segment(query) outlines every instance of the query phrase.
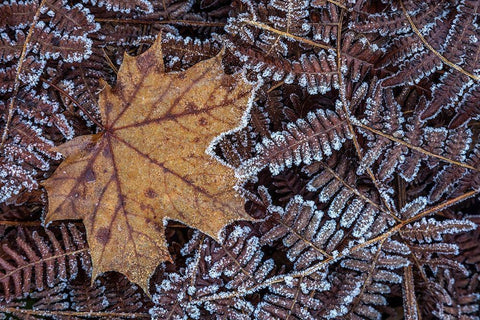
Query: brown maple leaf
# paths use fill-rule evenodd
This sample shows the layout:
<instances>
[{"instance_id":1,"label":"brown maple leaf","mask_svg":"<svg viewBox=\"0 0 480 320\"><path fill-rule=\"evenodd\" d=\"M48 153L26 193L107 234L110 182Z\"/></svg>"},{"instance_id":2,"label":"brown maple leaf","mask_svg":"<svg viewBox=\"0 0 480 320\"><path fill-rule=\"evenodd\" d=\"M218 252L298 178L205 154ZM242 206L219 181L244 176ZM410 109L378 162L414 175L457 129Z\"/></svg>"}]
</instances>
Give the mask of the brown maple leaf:
<instances>
[{"instance_id":1,"label":"brown maple leaf","mask_svg":"<svg viewBox=\"0 0 480 320\"><path fill-rule=\"evenodd\" d=\"M246 83L240 75L225 75L221 64L222 54L199 63L183 72L165 73L159 38L150 49L138 57L125 56L114 89L107 85L100 95L99 103L104 131L98 134L78 137L58 147L58 151L66 157L51 177L43 183L48 193L48 212L44 222L68 219L82 219L85 225L93 264L93 279L102 272L111 271L121 272L148 292L148 281L158 264L171 259L167 248L164 232L166 219L177 220L201 231L217 240L220 232L225 225L237 220L252 220L244 211L244 200L237 195L234 189L236 182L233 169L222 164L211 156L212 141L220 134L238 127L247 108L253 87Z\"/></svg>"}]
</instances>

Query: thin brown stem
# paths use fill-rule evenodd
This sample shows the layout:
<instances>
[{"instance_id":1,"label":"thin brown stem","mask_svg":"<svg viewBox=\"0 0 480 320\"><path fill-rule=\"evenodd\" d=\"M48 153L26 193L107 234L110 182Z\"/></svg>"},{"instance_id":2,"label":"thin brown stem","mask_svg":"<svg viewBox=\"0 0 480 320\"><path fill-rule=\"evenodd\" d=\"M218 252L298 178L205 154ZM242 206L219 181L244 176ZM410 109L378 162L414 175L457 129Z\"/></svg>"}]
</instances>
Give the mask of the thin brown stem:
<instances>
[{"instance_id":1,"label":"thin brown stem","mask_svg":"<svg viewBox=\"0 0 480 320\"><path fill-rule=\"evenodd\" d=\"M104 128L102 124L92 115L79 103L65 91L61 88L49 81L43 78L40 78L41 80L42 81L56 89L59 93L63 95L75 104L87 117L101 129L103 130Z\"/></svg>"},{"instance_id":2,"label":"thin brown stem","mask_svg":"<svg viewBox=\"0 0 480 320\"><path fill-rule=\"evenodd\" d=\"M331 168L328 165L322 161L320 161L320 164L338 181L353 193L364 201L370 204L379 210L383 210L380 205L374 202L367 197L361 193L356 188L351 186L342 178Z\"/></svg>"},{"instance_id":3,"label":"thin brown stem","mask_svg":"<svg viewBox=\"0 0 480 320\"><path fill-rule=\"evenodd\" d=\"M355 303L354 301L352 308L350 310L349 314L351 314L359 304L361 302L361 298L370 283L377 265L377 263L381 253L383 244L386 239L383 239L379 244L377 251L375 254L374 258L372 259L371 264L367 273L367 276L364 281L360 292L355 299Z\"/></svg>"},{"instance_id":4,"label":"thin brown stem","mask_svg":"<svg viewBox=\"0 0 480 320\"><path fill-rule=\"evenodd\" d=\"M353 125L349 117L350 111L348 108L348 103L345 90L345 85L343 81L341 70L342 62L341 41L343 17L344 17L345 10L342 10L339 23L337 34L337 71L340 90L340 99L342 103L342 108L344 112L348 128L351 135L355 150L360 161L362 161L363 157L360 145L357 138ZM377 191L384 206L388 212L388 214L396 220L399 221L399 218L395 215L393 211L390 207L387 200L383 198L383 194L381 191L380 185L370 168L367 168L367 172Z\"/></svg>"},{"instance_id":5,"label":"thin brown stem","mask_svg":"<svg viewBox=\"0 0 480 320\"><path fill-rule=\"evenodd\" d=\"M149 319L150 315L147 313L138 313L116 312L107 312L85 311L69 311L47 310L42 310L20 309L16 307L10 307L0 306L0 310L4 313L19 314L34 316L40 316L44 317L51 316L65 316L71 318L75 317L90 318L97 318L99 317L109 319L115 318L142 319Z\"/></svg>"},{"instance_id":6,"label":"thin brown stem","mask_svg":"<svg viewBox=\"0 0 480 320\"><path fill-rule=\"evenodd\" d=\"M446 162L452 164L469 169L475 171L480 172L480 169L464 163L454 160L445 157L428 151L420 147L411 144L398 138L392 136L384 133L381 131L372 128L368 126L361 123L356 123L355 125L378 135L405 146L420 153L436 158Z\"/></svg>"},{"instance_id":7,"label":"thin brown stem","mask_svg":"<svg viewBox=\"0 0 480 320\"><path fill-rule=\"evenodd\" d=\"M319 43L302 37L296 36L287 32L281 31L267 25L263 23L256 21L249 20L245 20L244 23L258 28L264 30L271 32L284 37L287 38L293 39L299 42L307 44L312 46L321 48L329 50L333 50L334 48L328 45Z\"/></svg>"},{"instance_id":8,"label":"thin brown stem","mask_svg":"<svg viewBox=\"0 0 480 320\"><path fill-rule=\"evenodd\" d=\"M347 7L342 4L338 1L331 0L327 0L327 2L329 2L343 9L347 9Z\"/></svg>"},{"instance_id":9,"label":"thin brown stem","mask_svg":"<svg viewBox=\"0 0 480 320\"><path fill-rule=\"evenodd\" d=\"M459 66L453 63L446 58L431 46L426 40L420 32L411 18L408 12L405 8L402 0L400 0L400 4L403 11L412 29L426 47L446 64L451 67L465 75L477 81L480 80L480 76L475 75L465 70Z\"/></svg>"},{"instance_id":10,"label":"thin brown stem","mask_svg":"<svg viewBox=\"0 0 480 320\"><path fill-rule=\"evenodd\" d=\"M200 21L182 20L165 20L161 21L155 20L151 20L129 19L97 18L94 20L97 22L110 22L120 24L120 23L127 24L136 24L153 25L176 24L191 26L204 27L224 27L226 23L220 22L204 22Z\"/></svg>"},{"instance_id":11,"label":"thin brown stem","mask_svg":"<svg viewBox=\"0 0 480 320\"><path fill-rule=\"evenodd\" d=\"M107 62L107 63L114 72L117 76L118 74L118 69L114 64L113 62L108 55L104 48L102 48L103 53L105 58Z\"/></svg>"},{"instance_id":12,"label":"thin brown stem","mask_svg":"<svg viewBox=\"0 0 480 320\"><path fill-rule=\"evenodd\" d=\"M3 226L19 226L23 227L36 226L40 226L42 225L41 221L16 221L0 220L0 225Z\"/></svg>"},{"instance_id":13,"label":"thin brown stem","mask_svg":"<svg viewBox=\"0 0 480 320\"><path fill-rule=\"evenodd\" d=\"M22 47L22 51L18 61L15 77L12 96L11 100L9 104L7 118L3 132L0 144L0 150L2 149L6 142L8 135L9 129L13 116L14 110L14 106L16 99L20 86L20 77L27 52L27 48L41 13L41 9L45 4L47 0L42 0L37 9L27 35L24 43Z\"/></svg>"},{"instance_id":14,"label":"thin brown stem","mask_svg":"<svg viewBox=\"0 0 480 320\"><path fill-rule=\"evenodd\" d=\"M56 255L47 257L48 258L43 258L37 261L31 262L13 269L6 273L1 277L0 278L0 282L4 281L10 277L15 273L20 272L20 271L38 264L44 263L51 260L56 260L63 257L72 256L79 254L79 253L88 252L89 250L88 248L85 248L81 249L69 252L65 252L61 254Z\"/></svg>"}]
</instances>

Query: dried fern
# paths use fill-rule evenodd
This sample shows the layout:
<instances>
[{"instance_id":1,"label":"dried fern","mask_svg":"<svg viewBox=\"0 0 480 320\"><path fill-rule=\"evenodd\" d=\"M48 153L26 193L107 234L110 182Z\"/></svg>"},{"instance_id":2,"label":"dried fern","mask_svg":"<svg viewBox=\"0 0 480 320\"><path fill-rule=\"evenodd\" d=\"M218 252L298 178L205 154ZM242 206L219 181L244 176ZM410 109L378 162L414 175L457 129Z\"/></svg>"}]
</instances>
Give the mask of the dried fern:
<instances>
[{"instance_id":1,"label":"dried fern","mask_svg":"<svg viewBox=\"0 0 480 320\"><path fill-rule=\"evenodd\" d=\"M61 225L56 231L60 234L56 235L46 228L43 236L39 231L22 232L14 239L15 247L6 243L2 244L2 258L0 258L1 269L2 297L8 301L15 297L27 295L30 290L34 288L40 289L51 287L59 282L75 279L80 269L90 274L90 260L87 243L83 234L75 225Z\"/></svg>"}]
</instances>

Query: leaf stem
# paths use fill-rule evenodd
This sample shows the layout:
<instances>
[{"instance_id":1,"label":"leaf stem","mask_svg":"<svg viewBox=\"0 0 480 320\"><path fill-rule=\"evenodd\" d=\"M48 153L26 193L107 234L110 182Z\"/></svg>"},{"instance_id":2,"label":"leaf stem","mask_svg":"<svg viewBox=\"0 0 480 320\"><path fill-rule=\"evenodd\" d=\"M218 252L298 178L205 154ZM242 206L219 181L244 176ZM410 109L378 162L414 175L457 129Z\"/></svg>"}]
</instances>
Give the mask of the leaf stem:
<instances>
[{"instance_id":1,"label":"leaf stem","mask_svg":"<svg viewBox=\"0 0 480 320\"><path fill-rule=\"evenodd\" d=\"M286 38L290 38L303 43L316 47L322 48L328 50L334 50L334 48L328 45L321 44L319 43L302 37L296 36L287 32L281 31L267 25L263 23L256 21L248 20L244 20L243 22L248 25L249 25L277 34Z\"/></svg>"},{"instance_id":2,"label":"leaf stem","mask_svg":"<svg viewBox=\"0 0 480 320\"><path fill-rule=\"evenodd\" d=\"M14 105L20 86L20 77L27 52L27 47L37 23L40 16L42 7L46 4L46 0L42 0L37 9L33 18L32 23L30 27L27 35L23 44L21 54L19 58L15 76L13 92L11 100L9 104L7 118L3 132L0 144L0 150L3 149L8 136L9 128L11 121L13 117L14 109Z\"/></svg>"},{"instance_id":3,"label":"leaf stem","mask_svg":"<svg viewBox=\"0 0 480 320\"><path fill-rule=\"evenodd\" d=\"M66 97L76 105L85 115L101 129L103 130L104 126L92 115L79 103L65 91L61 88L49 81L43 78L39 78L42 79L40 80L51 86L61 93L63 95Z\"/></svg>"},{"instance_id":4,"label":"leaf stem","mask_svg":"<svg viewBox=\"0 0 480 320\"><path fill-rule=\"evenodd\" d=\"M470 73L459 66L453 63L446 58L431 46L426 40L420 32L414 23L409 14L404 6L403 2L404 1L400 0L400 4L403 11L411 27L415 34L419 37L422 42L426 47L446 64L451 67L465 75L477 81L480 80L480 76L474 75L475 74Z\"/></svg>"},{"instance_id":5,"label":"leaf stem","mask_svg":"<svg viewBox=\"0 0 480 320\"><path fill-rule=\"evenodd\" d=\"M1 277L0 278L0 282L4 281L10 277L15 273L20 272L20 270L31 267L38 264L43 263L46 261L55 260L62 257L73 256L83 252L88 252L90 248L85 248L81 249L69 252L65 252L61 254L50 256L46 258L42 258L36 261L25 264L18 267L10 270Z\"/></svg>"},{"instance_id":6,"label":"leaf stem","mask_svg":"<svg viewBox=\"0 0 480 320\"><path fill-rule=\"evenodd\" d=\"M475 171L480 172L480 169L464 163L454 160L445 157L428 151L420 147L415 146L398 138L392 136L384 133L381 131L372 128L368 126L361 123L355 123L355 126L357 126L372 132L385 138L405 146L420 153L436 158L446 162Z\"/></svg>"},{"instance_id":7,"label":"leaf stem","mask_svg":"<svg viewBox=\"0 0 480 320\"><path fill-rule=\"evenodd\" d=\"M114 317L123 318L130 318L134 319L143 318L150 318L149 313L139 313L117 312L106 312L84 311L71 311L49 310L40 310L24 309L20 309L17 307L8 307L0 306L0 311L7 313L17 314L19 313L29 315L44 316L56 316L79 317L89 318L96 317L105 317L110 319Z\"/></svg>"},{"instance_id":8,"label":"leaf stem","mask_svg":"<svg viewBox=\"0 0 480 320\"><path fill-rule=\"evenodd\" d=\"M178 24L191 26L206 27L224 27L226 23L220 22L207 22L188 20L165 20L161 21L151 20L127 19L100 18L96 18L95 21L98 22L110 22L114 23L137 24L143 24L148 25L161 24L159 25L168 24Z\"/></svg>"}]
</instances>

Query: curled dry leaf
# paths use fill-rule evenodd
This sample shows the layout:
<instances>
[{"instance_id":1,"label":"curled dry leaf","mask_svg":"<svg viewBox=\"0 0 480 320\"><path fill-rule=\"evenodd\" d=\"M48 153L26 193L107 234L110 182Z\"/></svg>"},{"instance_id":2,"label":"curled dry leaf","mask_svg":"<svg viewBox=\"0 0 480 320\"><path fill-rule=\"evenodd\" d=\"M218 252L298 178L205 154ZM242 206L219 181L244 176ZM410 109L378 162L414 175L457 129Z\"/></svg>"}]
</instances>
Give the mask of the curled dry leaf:
<instances>
[{"instance_id":1,"label":"curled dry leaf","mask_svg":"<svg viewBox=\"0 0 480 320\"><path fill-rule=\"evenodd\" d=\"M102 272L115 271L123 273L132 281L139 284L148 294L148 280L158 264L171 259L166 244L164 233L164 221L168 219L180 221L216 239L224 226L236 220L252 220L244 211L244 201L236 194L234 170L222 164L208 152L218 135L239 126L248 108L252 87L239 75L225 75L221 64L222 54L199 63L183 72L164 73L160 38L150 49L138 57L125 56L115 87L108 86L101 92L99 102L104 130L98 134L78 137L57 148L66 158L52 176L43 183L48 192L49 206L45 222L68 219L82 219L85 225L93 263L93 279Z\"/></svg>"}]
</instances>

